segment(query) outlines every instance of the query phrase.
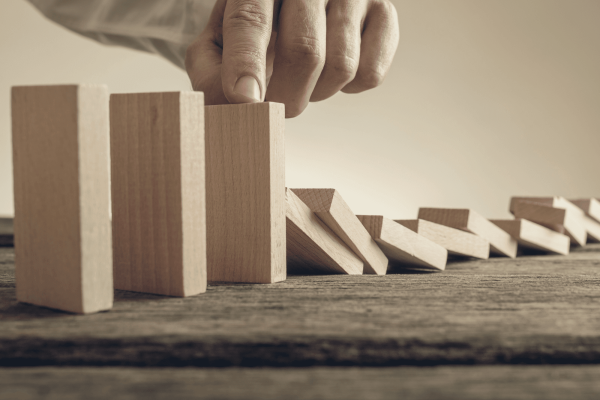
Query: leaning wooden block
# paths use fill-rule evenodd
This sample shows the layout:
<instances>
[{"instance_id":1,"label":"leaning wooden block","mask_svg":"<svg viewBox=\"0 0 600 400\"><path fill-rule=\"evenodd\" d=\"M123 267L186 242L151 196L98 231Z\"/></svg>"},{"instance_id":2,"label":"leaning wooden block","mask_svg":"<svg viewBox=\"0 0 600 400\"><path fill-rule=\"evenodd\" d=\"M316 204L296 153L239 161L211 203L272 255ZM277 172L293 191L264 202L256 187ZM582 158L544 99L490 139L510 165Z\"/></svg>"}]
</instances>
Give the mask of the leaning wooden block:
<instances>
[{"instance_id":1,"label":"leaning wooden block","mask_svg":"<svg viewBox=\"0 0 600 400\"><path fill-rule=\"evenodd\" d=\"M390 260L390 268L398 267L402 268L413 267L417 269L438 270L444 270L446 265L448 253L446 249L430 240L395 222L382 216L375 216L359 215L358 218L365 227L372 237L378 244L384 253Z\"/></svg>"},{"instance_id":2,"label":"leaning wooden block","mask_svg":"<svg viewBox=\"0 0 600 400\"><path fill-rule=\"evenodd\" d=\"M286 280L286 235L284 125L285 121L284 105L275 103L206 106L206 191L208 250L208 280L224 282L269 283Z\"/></svg>"},{"instance_id":3,"label":"leaning wooden block","mask_svg":"<svg viewBox=\"0 0 600 400\"><path fill-rule=\"evenodd\" d=\"M287 250L287 267L289 272L298 274L329 273L358 275L363 273L364 264L325 223L320 220L302 200L296 196L292 190L286 188Z\"/></svg>"},{"instance_id":4,"label":"leaning wooden block","mask_svg":"<svg viewBox=\"0 0 600 400\"><path fill-rule=\"evenodd\" d=\"M587 231L587 242L596 243L600 242L600 224L596 220L591 218L587 216L584 216L583 222L585 230Z\"/></svg>"},{"instance_id":5,"label":"leaning wooden block","mask_svg":"<svg viewBox=\"0 0 600 400\"><path fill-rule=\"evenodd\" d=\"M517 204L521 202L525 202L541 204L545 205L550 207L559 208L570 210L575 215L583 215L583 211L577 206L568 200L563 197L554 196L556 197L511 197L510 210L514 215L514 210Z\"/></svg>"},{"instance_id":6,"label":"leaning wooden block","mask_svg":"<svg viewBox=\"0 0 600 400\"><path fill-rule=\"evenodd\" d=\"M587 233L583 223L583 215L570 209L562 208L557 208L543 204L521 201L514 204L512 211L516 218L522 218L539 224L560 233L564 233L571 238L571 243L581 246L585 245L587 238Z\"/></svg>"},{"instance_id":7,"label":"leaning wooden block","mask_svg":"<svg viewBox=\"0 0 600 400\"><path fill-rule=\"evenodd\" d=\"M372 274L385 275L388 267L388 260L377 244L340 195L335 189L292 189L293 192L349 247L364 261L364 274Z\"/></svg>"},{"instance_id":8,"label":"leaning wooden block","mask_svg":"<svg viewBox=\"0 0 600 400\"><path fill-rule=\"evenodd\" d=\"M600 222L600 201L594 198L589 199L581 199L569 200L574 204L585 212L588 216L592 218L598 222Z\"/></svg>"},{"instance_id":9,"label":"leaning wooden block","mask_svg":"<svg viewBox=\"0 0 600 400\"><path fill-rule=\"evenodd\" d=\"M436 243L447 249L450 255L465 256L483 259L489 259L490 247L489 242L483 238L467 232L428 221L421 219L415 220L394 220L398 223Z\"/></svg>"},{"instance_id":10,"label":"leaning wooden block","mask_svg":"<svg viewBox=\"0 0 600 400\"><path fill-rule=\"evenodd\" d=\"M16 293L18 301L76 313L90 313L110 309L113 304L112 257L109 207L109 136L108 89L102 85L51 86L13 87L12 92L12 132L14 175Z\"/></svg>"},{"instance_id":11,"label":"leaning wooden block","mask_svg":"<svg viewBox=\"0 0 600 400\"><path fill-rule=\"evenodd\" d=\"M114 268L115 288L126 290L182 297L206 292L206 244L203 93L174 92L167 93L116 94L111 96L111 147Z\"/></svg>"},{"instance_id":12,"label":"leaning wooden block","mask_svg":"<svg viewBox=\"0 0 600 400\"><path fill-rule=\"evenodd\" d=\"M569 254L570 246L570 240L568 236L558 233L543 226L529 221L525 219L516 219L512 220L490 220L495 224L508 233L517 240L520 246L527 248L544 251L557 254L565 255Z\"/></svg>"},{"instance_id":13,"label":"leaning wooden block","mask_svg":"<svg viewBox=\"0 0 600 400\"><path fill-rule=\"evenodd\" d=\"M490 244L490 251L495 254L515 258L517 253L517 241L507 233L473 210L466 209L420 208L418 218L475 234L487 240Z\"/></svg>"}]
</instances>

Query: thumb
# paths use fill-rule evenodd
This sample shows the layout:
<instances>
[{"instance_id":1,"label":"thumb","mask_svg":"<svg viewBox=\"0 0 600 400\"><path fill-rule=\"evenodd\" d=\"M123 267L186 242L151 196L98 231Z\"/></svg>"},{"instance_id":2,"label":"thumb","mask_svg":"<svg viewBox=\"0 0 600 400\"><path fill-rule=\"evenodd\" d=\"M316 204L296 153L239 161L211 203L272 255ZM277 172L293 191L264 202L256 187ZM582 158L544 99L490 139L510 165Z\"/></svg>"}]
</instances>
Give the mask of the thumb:
<instances>
[{"instance_id":1,"label":"thumb","mask_svg":"<svg viewBox=\"0 0 600 400\"><path fill-rule=\"evenodd\" d=\"M274 0L228 0L225 8L223 20L223 50L221 72L223 92L229 102L234 104L239 103L260 102L264 100L266 89L267 50L271 37L274 7Z\"/></svg>"}]
</instances>

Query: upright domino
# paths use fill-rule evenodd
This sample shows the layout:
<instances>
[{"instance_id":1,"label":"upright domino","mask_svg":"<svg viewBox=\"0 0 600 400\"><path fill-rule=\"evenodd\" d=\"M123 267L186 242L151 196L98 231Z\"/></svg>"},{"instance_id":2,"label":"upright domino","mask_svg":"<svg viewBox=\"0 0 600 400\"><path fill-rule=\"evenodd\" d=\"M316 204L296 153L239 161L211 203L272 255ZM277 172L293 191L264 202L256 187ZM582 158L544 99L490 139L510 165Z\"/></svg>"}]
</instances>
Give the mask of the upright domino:
<instances>
[{"instance_id":1,"label":"upright domino","mask_svg":"<svg viewBox=\"0 0 600 400\"><path fill-rule=\"evenodd\" d=\"M388 267L388 259L368 232L340 195L335 189L292 189L293 192L349 247L364 261L364 274L370 274L385 275Z\"/></svg>"},{"instance_id":2,"label":"upright domino","mask_svg":"<svg viewBox=\"0 0 600 400\"><path fill-rule=\"evenodd\" d=\"M12 133L14 174L16 293L18 301L75 313L90 313L111 309L113 302L111 232L109 210L109 137L108 91L104 85L66 85L54 86L13 87L12 92Z\"/></svg>"},{"instance_id":3,"label":"upright domino","mask_svg":"<svg viewBox=\"0 0 600 400\"><path fill-rule=\"evenodd\" d=\"M418 218L475 234L487 240L490 244L490 251L495 254L515 258L517 253L517 241L500 228L473 210L467 209L420 208Z\"/></svg>"},{"instance_id":4,"label":"upright domino","mask_svg":"<svg viewBox=\"0 0 600 400\"><path fill-rule=\"evenodd\" d=\"M284 105L275 103L205 106L206 124L206 183L208 280L224 282L271 283L286 280L286 237L284 131Z\"/></svg>"},{"instance_id":5,"label":"upright domino","mask_svg":"<svg viewBox=\"0 0 600 400\"><path fill-rule=\"evenodd\" d=\"M191 92L116 94L111 96L111 143L112 197L115 288L134 291L182 297L198 294L206 291L206 241L203 94Z\"/></svg>"},{"instance_id":6,"label":"upright domino","mask_svg":"<svg viewBox=\"0 0 600 400\"><path fill-rule=\"evenodd\" d=\"M570 248L570 240L568 236L562 234L549 229L541 225L529 221L525 219L515 219L513 220L490 220L495 224L515 238L522 247L563 255L568 255Z\"/></svg>"},{"instance_id":7,"label":"upright domino","mask_svg":"<svg viewBox=\"0 0 600 400\"><path fill-rule=\"evenodd\" d=\"M446 249L430 240L395 222L382 216L377 216L359 215L358 218L365 227L372 237L378 244L384 253L390 260L390 270L398 269L415 269L436 270L440 271L445 269L447 261L448 253Z\"/></svg>"}]
</instances>

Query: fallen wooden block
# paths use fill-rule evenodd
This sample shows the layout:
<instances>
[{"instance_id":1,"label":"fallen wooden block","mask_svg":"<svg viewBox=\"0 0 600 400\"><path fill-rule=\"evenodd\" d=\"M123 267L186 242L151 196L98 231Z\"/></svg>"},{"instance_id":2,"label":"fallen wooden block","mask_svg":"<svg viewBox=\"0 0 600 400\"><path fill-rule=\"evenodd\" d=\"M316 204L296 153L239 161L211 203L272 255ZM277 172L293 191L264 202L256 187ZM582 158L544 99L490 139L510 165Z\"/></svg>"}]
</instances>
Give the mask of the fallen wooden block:
<instances>
[{"instance_id":1,"label":"fallen wooden block","mask_svg":"<svg viewBox=\"0 0 600 400\"><path fill-rule=\"evenodd\" d=\"M445 248L401 225L393 221L382 216L375 216L359 215L358 218L389 259L391 270L397 268L401 269L413 267L417 269L436 270L444 270L446 265L448 252Z\"/></svg>"},{"instance_id":2,"label":"fallen wooden block","mask_svg":"<svg viewBox=\"0 0 600 400\"><path fill-rule=\"evenodd\" d=\"M90 313L111 309L113 302L111 232L109 212L109 136L108 89L102 85L66 85L50 86L12 87L12 128L15 218L14 222L16 273L16 296L18 301L75 313Z\"/></svg>"},{"instance_id":3,"label":"fallen wooden block","mask_svg":"<svg viewBox=\"0 0 600 400\"><path fill-rule=\"evenodd\" d=\"M199 294L206 291L206 243L203 94L191 92L114 94L111 97L111 156L114 269L115 288L125 290L183 297Z\"/></svg>"},{"instance_id":4,"label":"fallen wooden block","mask_svg":"<svg viewBox=\"0 0 600 400\"><path fill-rule=\"evenodd\" d=\"M421 219L415 220L396 220L394 221L404 226L447 249L450 255L474 257L474 258L485 259L489 259L490 247L489 242L483 238L467 232L428 221Z\"/></svg>"},{"instance_id":5,"label":"fallen wooden block","mask_svg":"<svg viewBox=\"0 0 600 400\"><path fill-rule=\"evenodd\" d=\"M600 243L600 223L588 216L584 216L583 221L584 227L587 233L587 243Z\"/></svg>"},{"instance_id":6,"label":"fallen wooden block","mask_svg":"<svg viewBox=\"0 0 600 400\"><path fill-rule=\"evenodd\" d=\"M588 216L592 218L598 222L600 222L600 201L594 198L588 199L580 199L570 200L572 203L584 211Z\"/></svg>"},{"instance_id":7,"label":"fallen wooden block","mask_svg":"<svg viewBox=\"0 0 600 400\"><path fill-rule=\"evenodd\" d=\"M530 197L519 196L511 198L510 208L510 212L514 213L515 205L521 202L527 202L541 204L551 207L557 208L561 208L570 210L576 215L583 215L583 211L577 206L568 200L563 197L553 196L555 197Z\"/></svg>"},{"instance_id":8,"label":"fallen wooden block","mask_svg":"<svg viewBox=\"0 0 600 400\"><path fill-rule=\"evenodd\" d=\"M568 236L558 233L543 226L524 219L516 219L512 220L490 220L495 224L508 233L517 240L520 246L531 249L539 250L562 255L569 255L570 245L570 240Z\"/></svg>"},{"instance_id":9,"label":"fallen wooden block","mask_svg":"<svg viewBox=\"0 0 600 400\"><path fill-rule=\"evenodd\" d=\"M287 268L290 273L298 274L329 273L359 275L363 273L364 263L357 255L353 253L347 245L322 221L311 210L292 190L286 188L287 250Z\"/></svg>"},{"instance_id":10,"label":"fallen wooden block","mask_svg":"<svg viewBox=\"0 0 600 400\"><path fill-rule=\"evenodd\" d=\"M275 103L257 103L206 107L206 184L208 281L213 282L271 283L286 280L286 215L285 196L284 105Z\"/></svg>"},{"instance_id":11,"label":"fallen wooden block","mask_svg":"<svg viewBox=\"0 0 600 400\"><path fill-rule=\"evenodd\" d=\"M516 218L522 218L542 225L559 233L563 233L570 237L572 243L581 246L585 245L587 238L587 233L583 223L583 215L570 209L562 208L557 208L547 205L525 201L515 202L511 210Z\"/></svg>"},{"instance_id":12,"label":"fallen wooden block","mask_svg":"<svg viewBox=\"0 0 600 400\"><path fill-rule=\"evenodd\" d=\"M388 267L388 260L377 244L340 195L335 189L290 189L343 241L364 263L364 274L370 274L385 275Z\"/></svg>"}]
</instances>

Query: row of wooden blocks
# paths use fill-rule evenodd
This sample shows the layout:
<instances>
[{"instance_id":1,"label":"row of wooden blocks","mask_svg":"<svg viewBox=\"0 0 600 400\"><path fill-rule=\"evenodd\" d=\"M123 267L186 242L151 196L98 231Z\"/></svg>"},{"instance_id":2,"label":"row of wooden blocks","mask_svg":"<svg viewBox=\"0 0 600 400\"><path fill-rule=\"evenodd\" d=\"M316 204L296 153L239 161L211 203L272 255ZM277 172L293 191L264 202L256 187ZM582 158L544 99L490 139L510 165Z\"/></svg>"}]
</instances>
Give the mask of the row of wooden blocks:
<instances>
[{"instance_id":1,"label":"row of wooden blocks","mask_svg":"<svg viewBox=\"0 0 600 400\"><path fill-rule=\"evenodd\" d=\"M491 253L511 257L517 256L517 245L567 255L570 241L583 246L587 237L600 239L600 203L593 199L572 203L560 198L514 198L510 206L516 220L490 221L471 210L421 208L417 220L391 220L381 216L355 215L334 189L285 189L284 156L284 110L281 104L269 103L204 107L202 92L123 94L108 95L107 87L99 85L14 87L12 91L12 104L15 220L14 224L17 300L81 314L112 308L113 288L174 296L189 296L205 292L207 282L273 283L286 279L287 274L384 274L396 268L444 270L449 254L487 259Z\"/></svg>"}]
</instances>

